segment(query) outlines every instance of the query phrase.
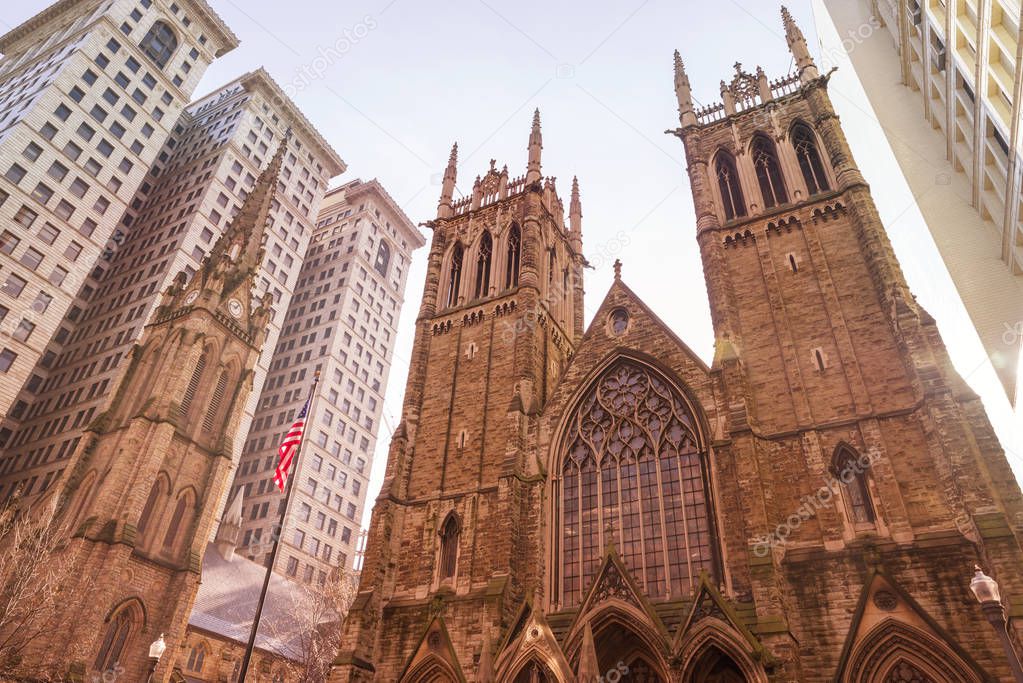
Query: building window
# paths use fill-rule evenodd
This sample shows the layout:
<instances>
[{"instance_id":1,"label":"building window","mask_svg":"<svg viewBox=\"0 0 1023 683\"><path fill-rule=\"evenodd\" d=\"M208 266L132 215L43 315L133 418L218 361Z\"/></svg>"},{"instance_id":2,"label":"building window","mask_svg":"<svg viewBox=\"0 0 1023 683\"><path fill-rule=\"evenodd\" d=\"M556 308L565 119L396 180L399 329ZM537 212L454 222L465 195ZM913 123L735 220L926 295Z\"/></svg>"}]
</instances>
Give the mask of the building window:
<instances>
[{"instance_id":1,"label":"building window","mask_svg":"<svg viewBox=\"0 0 1023 683\"><path fill-rule=\"evenodd\" d=\"M806 124L797 123L792 130L792 141L803 177L806 184L809 195L813 195L831 189L817 145L814 134Z\"/></svg>"},{"instance_id":2,"label":"building window","mask_svg":"<svg viewBox=\"0 0 1023 683\"><path fill-rule=\"evenodd\" d=\"M751 148L751 155L764 202L764 208L770 208L786 203L788 199L780 166L774 144L764 134L758 134L754 138Z\"/></svg>"},{"instance_id":3,"label":"building window","mask_svg":"<svg viewBox=\"0 0 1023 683\"><path fill-rule=\"evenodd\" d=\"M653 369L625 358L612 364L596 381L570 419L560 467L558 532L561 601L564 606L578 605L600 567L606 545L614 540L624 561L650 598L677 598L689 595L701 572L716 575L716 557L708 497L704 449L693 410L681 391Z\"/></svg>"},{"instance_id":4,"label":"building window","mask_svg":"<svg viewBox=\"0 0 1023 683\"><path fill-rule=\"evenodd\" d=\"M447 518L441 530L440 537L441 548L439 570L439 577L442 581L454 577L456 568L460 530L457 517L452 512Z\"/></svg>"},{"instance_id":5,"label":"building window","mask_svg":"<svg viewBox=\"0 0 1023 683\"><path fill-rule=\"evenodd\" d=\"M446 301L446 306L450 307L458 304L464 255L464 251L461 244L456 244L452 252L450 264L448 283L448 291Z\"/></svg>"},{"instance_id":6,"label":"building window","mask_svg":"<svg viewBox=\"0 0 1023 683\"><path fill-rule=\"evenodd\" d=\"M134 628L133 610L130 605L120 610L110 621L100 649L97 655L94 668L100 671L111 671L116 669Z\"/></svg>"},{"instance_id":7,"label":"building window","mask_svg":"<svg viewBox=\"0 0 1023 683\"><path fill-rule=\"evenodd\" d=\"M178 42L173 30L164 22L158 21L153 24L150 30L140 43L140 47L145 55L151 59L161 69L165 67L176 49Z\"/></svg>"},{"instance_id":8,"label":"building window","mask_svg":"<svg viewBox=\"0 0 1023 683\"><path fill-rule=\"evenodd\" d=\"M188 511L190 500L190 496L186 493L179 497L172 517L163 540L163 546L164 550L172 551L177 544L179 535L183 527L187 526L186 515Z\"/></svg>"},{"instance_id":9,"label":"building window","mask_svg":"<svg viewBox=\"0 0 1023 683\"><path fill-rule=\"evenodd\" d=\"M186 666L188 670L196 672L201 672L203 669L205 658L207 653L207 649L205 643L201 643L191 649Z\"/></svg>"},{"instance_id":10,"label":"building window","mask_svg":"<svg viewBox=\"0 0 1023 683\"><path fill-rule=\"evenodd\" d=\"M17 357L16 353L5 347L0 353L0 372L8 372L13 364Z\"/></svg>"},{"instance_id":11,"label":"building window","mask_svg":"<svg viewBox=\"0 0 1023 683\"><path fill-rule=\"evenodd\" d=\"M374 267L380 275L386 277L388 272L390 257L390 249L386 241L381 239L379 243Z\"/></svg>"},{"instance_id":12,"label":"building window","mask_svg":"<svg viewBox=\"0 0 1023 683\"><path fill-rule=\"evenodd\" d=\"M729 220L746 215L746 207L734 160L730 155L722 151L718 153L715 163L715 171L724 211L725 219Z\"/></svg>"},{"instance_id":13,"label":"building window","mask_svg":"<svg viewBox=\"0 0 1023 683\"><path fill-rule=\"evenodd\" d=\"M858 453L847 445L842 445L837 448L833 458L832 466L834 475L843 485L842 492L848 514L854 525L874 525L875 513L871 501L866 478L866 471L869 464L869 459L860 457Z\"/></svg>"},{"instance_id":14,"label":"building window","mask_svg":"<svg viewBox=\"0 0 1023 683\"><path fill-rule=\"evenodd\" d=\"M493 242L489 231L484 231L480 241L479 250L477 258L474 299L484 297L489 293L489 286L493 246Z\"/></svg>"},{"instance_id":15,"label":"building window","mask_svg":"<svg viewBox=\"0 0 1023 683\"><path fill-rule=\"evenodd\" d=\"M507 243L506 271L505 288L518 286L521 254L521 232L518 224L512 224L508 234Z\"/></svg>"}]
</instances>

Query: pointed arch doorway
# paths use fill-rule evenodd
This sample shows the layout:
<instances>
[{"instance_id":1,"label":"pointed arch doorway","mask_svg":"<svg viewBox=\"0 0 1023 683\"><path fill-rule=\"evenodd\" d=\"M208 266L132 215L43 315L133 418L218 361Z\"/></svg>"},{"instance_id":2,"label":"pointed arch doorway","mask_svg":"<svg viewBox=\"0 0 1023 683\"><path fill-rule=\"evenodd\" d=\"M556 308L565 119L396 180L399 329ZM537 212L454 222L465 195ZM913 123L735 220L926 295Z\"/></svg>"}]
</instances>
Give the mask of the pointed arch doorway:
<instances>
[{"instance_id":1,"label":"pointed arch doorway","mask_svg":"<svg viewBox=\"0 0 1023 683\"><path fill-rule=\"evenodd\" d=\"M708 650L699 660L687 677L683 679L685 683L749 683L747 679L737 664L726 654L715 647Z\"/></svg>"}]
</instances>

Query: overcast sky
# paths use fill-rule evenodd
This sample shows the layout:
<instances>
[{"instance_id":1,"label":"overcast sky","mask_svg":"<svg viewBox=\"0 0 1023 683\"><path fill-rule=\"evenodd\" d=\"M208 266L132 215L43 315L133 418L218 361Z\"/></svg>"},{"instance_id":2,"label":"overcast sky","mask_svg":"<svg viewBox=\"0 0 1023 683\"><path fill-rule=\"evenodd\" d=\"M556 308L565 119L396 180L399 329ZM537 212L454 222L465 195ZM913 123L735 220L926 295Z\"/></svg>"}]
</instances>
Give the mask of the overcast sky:
<instances>
[{"instance_id":1,"label":"overcast sky","mask_svg":"<svg viewBox=\"0 0 1023 683\"><path fill-rule=\"evenodd\" d=\"M772 79L790 72L792 62L782 32L778 4L761 0L573 2L466 0L445 3L410 0L289 0L209 0L242 41L241 47L217 61L207 72L196 94L203 94L258 66L265 66L350 166L334 183L377 177L416 223L435 217L440 178L453 141L460 146L459 189L465 193L494 158L514 175L525 173L527 139L533 108L541 109L544 141L543 172L555 176L565 201L573 174L579 177L583 202L585 253L597 270L588 271L586 309L590 317L612 281L611 262L622 259L624 280L706 361L712 357L713 337L694 229L695 221L680 141L662 132L679 124L672 80L672 51L677 48L685 59L696 97L702 104L718 100L718 81L731 78L736 60L752 71L759 63ZM1023 471L1020 440L1005 397L993 373L850 66L832 79L831 94L915 293L936 318L960 372L983 397L1018 477ZM399 419L414 317L420 303L426 248L415 254L368 496L376 497L391 432ZM0 25L5 31L49 4L47 0L3 0ZM815 52L819 47L811 0L788 3Z\"/></svg>"}]
</instances>

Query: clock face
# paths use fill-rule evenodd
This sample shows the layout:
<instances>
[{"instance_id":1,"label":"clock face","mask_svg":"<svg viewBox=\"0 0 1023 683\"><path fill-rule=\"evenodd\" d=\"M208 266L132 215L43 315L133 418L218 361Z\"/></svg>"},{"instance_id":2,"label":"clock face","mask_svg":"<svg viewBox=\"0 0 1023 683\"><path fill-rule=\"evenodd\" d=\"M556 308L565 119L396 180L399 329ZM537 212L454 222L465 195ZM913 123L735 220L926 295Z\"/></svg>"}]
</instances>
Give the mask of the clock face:
<instances>
[{"instance_id":1,"label":"clock face","mask_svg":"<svg viewBox=\"0 0 1023 683\"><path fill-rule=\"evenodd\" d=\"M197 299L199 294L198 290L193 290L186 295L184 302L186 305L190 305L192 303Z\"/></svg>"},{"instance_id":2,"label":"clock face","mask_svg":"<svg viewBox=\"0 0 1023 683\"><path fill-rule=\"evenodd\" d=\"M238 318L241 316L243 309L242 305L239 301L235 299L231 299L228 303L228 309L230 313L233 317Z\"/></svg>"}]
</instances>

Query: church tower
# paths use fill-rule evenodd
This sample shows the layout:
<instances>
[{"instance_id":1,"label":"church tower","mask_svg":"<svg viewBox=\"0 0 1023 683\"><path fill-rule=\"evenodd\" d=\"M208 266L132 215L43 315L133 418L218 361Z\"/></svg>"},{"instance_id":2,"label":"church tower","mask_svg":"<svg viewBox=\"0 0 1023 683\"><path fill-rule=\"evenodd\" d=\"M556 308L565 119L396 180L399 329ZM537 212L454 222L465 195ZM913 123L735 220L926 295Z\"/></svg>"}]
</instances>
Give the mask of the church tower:
<instances>
[{"instance_id":1,"label":"church tower","mask_svg":"<svg viewBox=\"0 0 1023 683\"><path fill-rule=\"evenodd\" d=\"M231 223L189 282L183 272L165 293L116 388L108 410L94 421L68 466L69 475L55 503L57 519L72 533L63 552L72 555L78 571L63 603L75 616L57 623L70 624L43 637L34 656L42 669L69 670L74 674L115 672L119 680L146 681L149 644L163 634L170 649L181 641L199 582L201 559L227 491L232 470L232 442L252 387L253 372L271 312L271 296L256 298L252 293L263 256L263 240L288 142L286 137ZM170 673L160 668L153 680L168 680Z\"/></svg>"},{"instance_id":2,"label":"church tower","mask_svg":"<svg viewBox=\"0 0 1023 683\"><path fill-rule=\"evenodd\" d=\"M967 586L976 563L1000 581L1012 605L1023 602L1020 542L1023 524L1020 490L978 398L954 370L933 319L915 302L828 96L828 75L820 75L793 17L783 7L782 22L796 70L773 81L759 68L752 74L736 63L733 80L721 83L721 103L696 109L682 59L675 54L675 83L681 126L675 133L684 143L697 218L695 235L701 251L716 338L713 370L720 375L729 409L723 423L731 456L718 462L719 481L730 480L736 495L719 499L726 588L757 611L751 627L769 654L769 680L833 681L969 681L1010 679L1005 656Z\"/></svg>"},{"instance_id":3,"label":"church tower","mask_svg":"<svg viewBox=\"0 0 1023 683\"><path fill-rule=\"evenodd\" d=\"M429 223L433 233L401 423L392 438L383 488L374 507L359 598L347 619L345 644L332 680L399 680L406 668L442 666L449 676L468 676L485 662L512 611L540 585L538 510L542 496L542 475L536 457L524 446L582 334L582 217L578 183L573 180L568 220L554 178L541 175L542 138L539 111L535 112L529 137L527 172L515 178L492 160L486 174L474 180L470 194L456 200L457 145L453 148L443 180L437 218ZM442 651L446 657L423 660L423 653Z\"/></svg>"}]
</instances>

